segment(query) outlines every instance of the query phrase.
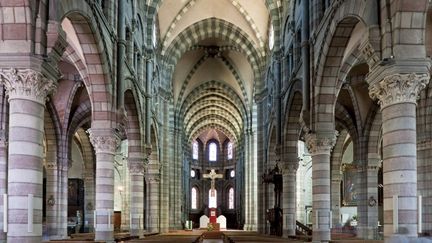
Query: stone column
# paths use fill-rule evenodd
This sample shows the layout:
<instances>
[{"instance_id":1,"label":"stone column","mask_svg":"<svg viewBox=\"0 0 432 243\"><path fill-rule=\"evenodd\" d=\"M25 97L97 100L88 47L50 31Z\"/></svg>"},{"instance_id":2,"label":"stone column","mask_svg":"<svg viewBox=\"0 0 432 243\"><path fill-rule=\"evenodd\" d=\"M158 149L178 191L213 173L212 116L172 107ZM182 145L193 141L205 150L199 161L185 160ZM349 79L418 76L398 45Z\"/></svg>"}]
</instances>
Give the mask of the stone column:
<instances>
[{"instance_id":1,"label":"stone column","mask_svg":"<svg viewBox=\"0 0 432 243\"><path fill-rule=\"evenodd\" d=\"M138 159L137 160L129 159L130 186L130 221L131 223L130 228L130 232L131 236L136 236L141 237L143 236L144 218L144 165L142 160Z\"/></svg>"},{"instance_id":2,"label":"stone column","mask_svg":"<svg viewBox=\"0 0 432 243\"><path fill-rule=\"evenodd\" d=\"M330 156L331 150L335 143L336 139L336 132L328 132L324 133L311 133L306 135L306 143L312 158L312 202L313 214L312 218L313 230L313 235L312 242L329 242L331 237L330 227L331 219L330 195L331 191L330 178Z\"/></svg>"},{"instance_id":3,"label":"stone column","mask_svg":"<svg viewBox=\"0 0 432 243\"><path fill-rule=\"evenodd\" d=\"M92 128L90 130L90 140L95 150L96 156L96 203L95 208L96 222L94 222L95 226L95 241L99 241L114 242L113 233L114 228L113 223L114 195L114 158L116 150L121 141L118 136L114 131L108 130L97 130Z\"/></svg>"},{"instance_id":4,"label":"stone column","mask_svg":"<svg viewBox=\"0 0 432 243\"><path fill-rule=\"evenodd\" d=\"M3 195L8 192L7 191L7 140L6 131L4 130L0 130L0 221L1 219L0 226L0 242L6 242L7 237L5 236L8 235L4 232L3 217L4 212L3 211Z\"/></svg>"},{"instance_id":5,"label":"stone column","mask_svg":"<svg viewBox=\"0 0 432 243\"><path fill-rule=\"evenodd\" d=\"M341 178L338 178L332 177L331 184L331 201L332 221L332 228L334 228L340 225L340 206L341 199L340 190Z\"/></svg>"},{"instance_id":6,"label":"stone column","mask_svg":"<svg viewBox=\"0 0 432 243\"><path fill-rule=\"evenodd\" d=\"M85 219L88 223L88 227L90 232L94 232L94 216L95 194L95 179L93 169L92 171L88 171L84 172L84 179L85 195L84 199L85 205L84 211L85 217Z\"/></svg>"},{"instance_id":7,"label":"stone column","mask_svg":"<svg viewBox=\"0 0 432 243\"><path fill-rule=\"evenodd\" d=\"M366 204L365 207L365 216L361 218L366 220L365 224L364 224L366 228L363 231L363 235L360 236L364 239L374 239L378 221L378 178L379 162L377 161L371 162L373 161L369 160L367 168L364 168L365 172L364 174L367 181L365 185L364 184L365 190L365 195L364 199ZM360 220L360 211L359 213L359 218Z\"/></svg>"},{"instance_id":8,"label":"stone column","mask_svg":"<svg viewBox=\"0 0 432 243\"><path fill-rule=\"evenodd\" d=\"M290 162L282 169L283 177L283 196L282 194L283 202L283 237L287 238L289 236L295 236L296 232L295 230L296 228L296 174L298 167L298 162Z\"/></svg>"},{"instance_id":9,"label":"stone column","mask_svg":"<svg viewBox=\"0 0 432 243\"><path fill-rule=\"evenodd\" d=\"M417 154L416 147L416 100L419 93L429 82L429 74L412 74L392 74L384 78L380 81L370 85L369 93L372 98L377 98L381 107L382 115L383 157L384 206L384 235L386 239L395 234L402 234L407 237L417 238L417 163L416 158ZM393 219L394 215L398 215L398 225L394 225ZM394 200L395 195L398 199L398 207L395 209ZM393 211L398 209L398 213Z\"/></svg>"},{"instance_id":10,"label":"stone column","mask_svg":"<svg viewBox=\"0 0 432 243\"><path fill-rule=\"evenodd\" d=\"M46 165L46 220L47 232L50 239L60 239L58 232L58 210L57 208L59 192L59 185L58 181L59 177L58 174L58 168L57 163L53 163L47 162Z\"/></svg>"},{"instance_id":11,"label":"stone column","mask_svg":"<svg viewBox=\"0 0 432 243\"><path fill-rule=\"evenodd\" d=\"M58 234L62 240L68 238L67 231L68 206L68 174L69 166L71 166L72 161L66 158L62 160L58 167L59 179L58 187L59 193L57 205L58 211L57 213L58 217L58 223L57 228Z\"/></svg>"},{"instance_id":12,"label":"stone column","mask_svg":"<svg viewBox=\"0 0 432 243\"><path fill-rule=\"evenodd\" d=\"M158 233L160 230L160 167L159 163L154 161L150 161L148 165L148 173L146 179L148 183L149 206L148 217L148 231L152 233ZM146 153L149 154L151 153Z\"/></svg>"},{"instance_id":13,"label":"stone column","mask_svg":"<svg viewBox=\"0 0 432 243\"><path fill-rule=\"evenodd\" d=\"M41 73L30 69L9 69L0 71L0 76L5 86L9 99L9 137L8 172L8 232L7 234L8 242L42 242L42 199L43 169L42 165L44 130L44 120L45 100L48 94L57 87L54 82L45 78Z\"/></svg>"}]
</instances>

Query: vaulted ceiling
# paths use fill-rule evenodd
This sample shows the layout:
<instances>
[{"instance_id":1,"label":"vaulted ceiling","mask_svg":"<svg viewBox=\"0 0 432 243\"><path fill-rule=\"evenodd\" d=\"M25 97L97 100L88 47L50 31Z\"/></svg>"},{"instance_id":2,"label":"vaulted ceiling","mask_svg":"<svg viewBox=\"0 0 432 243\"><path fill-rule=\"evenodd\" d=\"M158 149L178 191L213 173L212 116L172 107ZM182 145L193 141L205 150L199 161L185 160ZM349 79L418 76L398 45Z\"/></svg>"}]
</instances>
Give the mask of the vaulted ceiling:
<instances>
[{"instance_id":1,"label":"vaulted ceiling","mask_svg":"<svg viewBox=\"0 0 432 243\"><path fill-rule=\"evenodd\" d=\"M166 69L163 75L165 80L171 80L171 84L177 116L184 129L189 141L199 138L204 143L211 139L216 139L222 143L227 139L235 143L239 140L244 131L251 114L252 101L256 93L263 88L263 77L268 54L270 52L269 41L271 34L279 35L281 0L147 0L148 12L157 14L156 18L149 17L148 21L157 21L160 46Z\"/></svg>"}]
</instances>

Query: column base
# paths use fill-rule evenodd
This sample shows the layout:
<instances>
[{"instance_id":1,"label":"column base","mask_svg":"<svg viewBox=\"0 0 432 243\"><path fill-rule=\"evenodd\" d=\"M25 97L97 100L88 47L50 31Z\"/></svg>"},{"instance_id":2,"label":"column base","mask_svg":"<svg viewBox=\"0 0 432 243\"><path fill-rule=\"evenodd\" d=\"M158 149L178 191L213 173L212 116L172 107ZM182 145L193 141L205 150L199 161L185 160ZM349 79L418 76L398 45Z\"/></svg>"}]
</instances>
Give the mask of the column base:
<instances>
[{"instance_id":1,"label":"column base","mask_svg":"<svg viewBox=\"0 0 432 243\"><path fill-rule=\"evenodd\" d=\"M378 228L374 227L358 227L357 230L357 237L360 238L367 240L376 240L381 238L380 234L379 236L378 233Z\"/></svg>"},{"instance_id":2,"label":"column base","mask_svg":"<svg viewBox=\"0 0 432 243\"><path fill-rule=\"evenodd\" d=\"M114 239L114 235L113 231L96 231L95 234L95 241L99 241L110 242L115 242Z\"/></svg>"},{"instance_id":3,"label":"column base","mask_svg":"<svg viewBox=\"0 0 432 243\"><path fill-rule=\"evenodd\" d=\"M282 237L285 238L289 238L291 236L296 236L295 230L289 229L283 229L283 233Z\"/></svg>"},{"instance_id":4,"label":"column base","mask_svg":"<svg viewBox=\"0 0 432 243\"><path fill-rule=\"evenodd\" d=\"M331 234L330 229L326 230L323 230L313 229L312 238L312 242L321 242L319 243L326 242L330 242L331 238Z\"/></svg>"},{"instance_id":5,"label":"column base","mask_svg":"<svg viewBox=\"0 0 432 243\"><path fill-rule=\"evenodd\" d=\"M30 236L26 237L12 236L8 236L7 242L10 243L38 243L42 242L42 237L40 236Z\"/></svg>"}]
</instances>

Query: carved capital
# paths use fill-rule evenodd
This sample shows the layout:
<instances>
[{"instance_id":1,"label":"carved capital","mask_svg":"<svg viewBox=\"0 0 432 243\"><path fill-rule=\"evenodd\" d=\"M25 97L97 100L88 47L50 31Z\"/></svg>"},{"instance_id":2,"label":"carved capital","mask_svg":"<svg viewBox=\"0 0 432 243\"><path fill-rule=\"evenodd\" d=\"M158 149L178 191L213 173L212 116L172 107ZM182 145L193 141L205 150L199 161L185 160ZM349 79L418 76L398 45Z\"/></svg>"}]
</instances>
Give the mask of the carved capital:
<instances>
[{"instance_id":1,"label":"carved capital","mask_svg":"<svg viewBox=\"0 0 432 243\"><path fill-rule=\"evenodd\" d=\"M114 154L116 150L120 143L120 139L118 135L114 132L106 132L104 133L96 130L90 129L89 130L90 136L89 136L91 144L92 144L97 154L98 153L109 153Z\"/></svg>"},{"instance_id":2,"label":"carved capital","mask_svg":"<svg viewBox=\"0 0 432 243\"><path fill-rule=\"evenodd\" d=\"M145 172L145 168L143 163L142 160L140 164L140 162L131 162L128 164L129 172L132 175L143 175Z\"/></svg>"},{"instance_id":3,"label":"carved capital","mask_svg":"<svg viewBox=\"0 0 432 243\"><path fill-rule=\"evenodd\" d=\"M336 140L338 133L336 130L333 134L326 134L325 136L316 134L317 133L310 133L305 135L306 144L308 149L311 154L311 155L318 154L330 154L331 151L336 142Z\"/></svg>"},{"instance_id":4,"label":"carved capital","mask_svg":"<svg viewBox=\"0 0 432 243\"><path fill-rule=\"evenodd\" d=\"M9 69L4 69L0 71L1 82L4 83L6 91L9 97L9 100L18 98L22 99L31 100L39 103L44 105L46 100L47 96L55 90L57 86L56 82L52 80L46 78L42 73L35 71L31 69L18 69L13 68Z\"/></svg>"},{"instance_id":5,"label":"carved capital","mask_svg":"<svg viewBox=\"0 0 432 243\"><path fill-rule=\"evenodd\" d=\"M150 174L146 176L146 181L147 179L148 183L159 183L160 181L160 175L158 174Z\"/></svg>"},{"instance_id":6,"label":"carved capital","mask_svg":"<svg viewBox=\"0 0 432 243\"><path fill-rule=\"evenodd\" d=\"M430 76L429 74L421 74L411 73L409 74L396 74L390 75L386 77L381 81L369 87L369 93L370 97L374 99L378 99L378 102L382 108L386 107L386 106L398 103L416 103L419 94L422 89L426 87L429 82Z\"/></svg>"},{"instance_id":7,"label":"carved capital","mask_svg":"<svg viewBox=\"0 0 432 243\"><path fill-rule=\"evenodd\" d=\"M298 162L293 162L295 163L287 163L283 166L282 171L283 174L295 174L297 171L299 166Z\"/></svg>"}]
</instances>

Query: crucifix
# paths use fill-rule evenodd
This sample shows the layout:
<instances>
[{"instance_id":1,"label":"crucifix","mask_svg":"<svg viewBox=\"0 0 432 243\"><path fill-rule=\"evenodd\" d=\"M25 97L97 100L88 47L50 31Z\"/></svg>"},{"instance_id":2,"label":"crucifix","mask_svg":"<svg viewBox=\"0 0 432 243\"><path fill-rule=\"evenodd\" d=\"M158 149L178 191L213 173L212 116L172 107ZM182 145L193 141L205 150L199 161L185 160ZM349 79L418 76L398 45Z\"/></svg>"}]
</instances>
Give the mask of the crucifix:
<instances>
[{"instance_id":1,"label":"crucifix","mask_svg":"<svg viewBox=\"0 0 432 243\"><path fill-rule=\"evenodd\" d=\"M221 174L217 174L214 169L211 169L211 172L208 174L203 174L203 178L207 178L211 179L211 196L214 197L215 181L215 179L222 178L223 178L223 175Z\"/></svg>"}]
</instances>

